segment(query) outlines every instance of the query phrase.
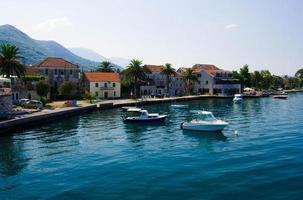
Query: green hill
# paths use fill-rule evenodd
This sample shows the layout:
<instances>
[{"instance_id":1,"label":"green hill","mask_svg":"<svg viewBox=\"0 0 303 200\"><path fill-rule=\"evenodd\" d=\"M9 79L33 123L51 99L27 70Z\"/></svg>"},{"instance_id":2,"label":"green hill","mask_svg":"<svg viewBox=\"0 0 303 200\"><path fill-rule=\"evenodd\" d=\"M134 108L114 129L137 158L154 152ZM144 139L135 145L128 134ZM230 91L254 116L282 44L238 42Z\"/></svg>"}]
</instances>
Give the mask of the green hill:
<instances>
[{"instance_id":1,"label":"green hill","mask_svg":"<svg viewBox=\"0 0 303 200\"><path fill-rule=\"evenodd\" d=\"M27 35L13 26L9 25L2 25L0 28L0 44L5 43L9 43L17 46L20 50L21 55L23 58L19 60L26 65L31 65L36 63L42 60L47 57L51 56L56 57L60 57L78 65L85 70L95 69L98 63L93 61L88 60L74 54L70 51L58 43L54 41L48 41L36 40L31 38Z\"/></svg>"}]
</instances>

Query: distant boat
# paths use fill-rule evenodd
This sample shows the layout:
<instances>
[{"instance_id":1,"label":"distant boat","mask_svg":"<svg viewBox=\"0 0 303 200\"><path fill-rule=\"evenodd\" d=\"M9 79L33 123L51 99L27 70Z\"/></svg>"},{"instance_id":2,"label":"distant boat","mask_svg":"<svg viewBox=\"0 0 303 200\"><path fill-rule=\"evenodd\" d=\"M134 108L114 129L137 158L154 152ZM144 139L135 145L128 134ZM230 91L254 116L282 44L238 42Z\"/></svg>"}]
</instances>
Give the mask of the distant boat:
<instances>
[{"instance_id":1,"label":"distant boat","mask_svg":"<svg viewBox=\"0 0 303 200\"><path fill-rule=\"evenodd\" d=\"M124 120L124 122L164 122L167 117L167 115L160 115L157 113L151 113L151 114L146 110L143 110L139 111L139 116L126 117Z\"/></svg>"},{"instance_id":2,"label":"distant boat","mask_svg":"<svg viewBox=\"0 0 303 200\"><path fill-rule=\"evenodd\" d=\"M174 108L187 108L190 106L188 105L176 104L172 104L171 107Z\"/></svg>"},{"instance_id":3,"label":"distant boat","mask_svg":"<svg viewBox=\"0 0 303 200\"><path fill-rule=\"evenodd\" d=\"M288 98L288 94L283 91L279 91L281 92L275 93L277 94L273 96L273 98L278 99L287 99Z\"/></svg>"},{"instance_id":4,"label":"distant boat","mask_svg":"<svg viewBox=\"0 0 303 200\"><path fill-rule=\"evenodd\" d=\"M143 110L141 108L133 106L124 106L126 107L122 107L123 112L124 111L129 111L127 110L134 111L138 111Z\"/></svg>"},{"instance_id":5,"label":"distant boat","mask_svg":"<svg viewBox=\"0 0 303 200\"><path fill-rule=\"evenodd\" d=\"M202 111L198 113L200 118L192 120L188 122L182 122L180 126L181 126L181 129L188 130L202 131L211 132L219 132L223 130L228 124L228 123L222 120L216 119L212 113L213 112L203 111Z\"/></svg>"},{"instance_id":6,"label":"distant boat","mask_svg":"<svg viewBox=\"0 0 303 200\"><path fill-rule=\"evenodd\" d=\"M241 94L235 94L233 100L235 103L241 103L243 100L243 95Z\"/></svg>"}]
</instances>

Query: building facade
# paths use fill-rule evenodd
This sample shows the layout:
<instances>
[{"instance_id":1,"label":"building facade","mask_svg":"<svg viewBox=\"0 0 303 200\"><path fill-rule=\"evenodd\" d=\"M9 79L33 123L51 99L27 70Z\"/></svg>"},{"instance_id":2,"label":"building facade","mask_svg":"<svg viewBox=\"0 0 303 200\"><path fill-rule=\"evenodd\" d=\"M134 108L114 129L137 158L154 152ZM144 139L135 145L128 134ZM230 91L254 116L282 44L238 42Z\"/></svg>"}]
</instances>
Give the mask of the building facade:
<instances>
[{"instance_id":1,"label":"building facade","mask_svg":"<svg viewBox=\"0 0 303 200\"><path fill-rule=\"evenodd\" d=\"M141 96L158 96L165 95L167 91L166 85L167 81L165 75L161 74L163 67L162 65L144 65L144 69L148 72L148 77L144 84L140 88L140 92ZM169 83L169 94L170 96L174 96L183 95L184 93L184 82L182 78L180 73L177 72L174 76L171 76Z\"/></svg>"},{"instance_id":2,"label":"building facade","mask_svg":"<svg viewBox=\"0 0 303 200\"><path fill-rule=\"evenodd\" d=\"M74 84L78 86L80 73L79 66L63 59L64 58L51 57L49 57L34 65L33 64L33 68L38 69L41 74L42 74L46 77L46 81L49 83L51 87L58 87L65 81L69 81Z\"/></svg>"},{"instance_id":3,"label":"building facade","mask_svg":"<svg viewBox=\"0 0 303 200\"><path fill-rule=\"evenodd\" d=\"M85 72L83 77L84 85L85 89L91 94L96 96L96 98L101 99L116 98L120 98L121 96L121 83L120 78L118 73L112 72Z\"/></svg>"},{"instance_id":4,"label":"building facade","mask_svg":"<svg viewBox=\"0 0 303 200\"><path fill-rule=\"evenodd\" d=\"M198 88L195 88L196 92L200 94L218 95L225 96L231 96L237 93L241 93L241 85L238 80L233 79L231 75L231 72L223 70L213 65L203 64L197 64L193 66L194 71L198 74Z\"/></svg>"}]
</instances>

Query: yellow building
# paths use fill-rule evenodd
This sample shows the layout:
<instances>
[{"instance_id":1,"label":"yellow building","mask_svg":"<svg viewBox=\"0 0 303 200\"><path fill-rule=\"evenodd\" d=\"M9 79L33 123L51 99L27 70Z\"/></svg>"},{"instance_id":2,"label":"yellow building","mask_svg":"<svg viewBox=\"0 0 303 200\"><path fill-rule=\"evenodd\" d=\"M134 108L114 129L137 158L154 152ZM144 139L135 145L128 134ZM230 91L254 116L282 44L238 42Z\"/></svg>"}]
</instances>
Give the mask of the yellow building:
<instances>
[{"instance_id":1,"label":"yellow building","mask_svg":"<svg viewBox=\"0 0 303 200\"><path fill-rule=\"evenodd\" d=\"M92 94L96 96L96 98L102 99L113 98L120 98L121 96L121 83L120 81L119 74L114 72L85 72L84 75L84 82L86 90L90 92Z\"/></svg>"}]
</instances>

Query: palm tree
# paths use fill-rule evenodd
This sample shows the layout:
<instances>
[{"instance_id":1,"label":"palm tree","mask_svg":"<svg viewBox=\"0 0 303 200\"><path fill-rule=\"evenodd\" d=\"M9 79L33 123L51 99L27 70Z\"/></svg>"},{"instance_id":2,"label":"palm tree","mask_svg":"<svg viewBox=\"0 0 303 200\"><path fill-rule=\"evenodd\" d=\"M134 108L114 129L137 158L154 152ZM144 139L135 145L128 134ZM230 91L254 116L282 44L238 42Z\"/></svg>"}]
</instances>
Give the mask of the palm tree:
<instances>
[{"instance_id":1,"label":"palm tree","mask_svg":"<svg viewBox=\"0 0 303 200\"><path fill-rule=\"evenodd\" d=\"M190 86L191 86L193 82L198 82L198 76L195 74L193 69L190 68L186 70L183 75L183 78L185 82L186 86L187 93L190 94Z\"/></svg>"},{"instance_id":2,"label":"palm tree","mask_svg":"<svg viewBox=\"0 0 303 200\"><path fill-rule=\"evenodd\" d=\"M103 61L102 63L101 61L100 67L99 65L97 71L100 72L113 72L114 70L112 68L112 63L108 61Z\"/></svg>"},{"instance_id":3,"label":"palm tree","mask_svg":"<svg viewBox=\"0 0 303 200\"><path fill-rule=\"evenodd\" d=\"M300 69L296 72L295 77L303 78L303 69Z\"/></svg>"},{"instance_id":4,"label":"palm tree","mask_svg":"<svg viewBox=\"0 0 303 200\"><path fill-rule=\"evenodd\" d=\"M16 46L8 44L3 44L1 45L0 46L0 74L3 75L8 78L12 75L16 75L19 77L24 76L25 70L26 70L24 65L23 65L16 59L21 58L19 55L19 48L16 47Z\"/></svg>"},{"instance_id":5,"label":"palm tree","mask_svg":"<svg viewBox=\"0 0 303 200\"><path fill-rule=\"evenodd\" d=\"M161 74L162 74L166 76L166 91L167 89L166 93L168 96L169 92L169 88L170 80L171 76L176 74L176 72L174 68L173 69L170 63L166 63L163 68L162 67Z\"/></svg>"},{"instance_id":6,"label":"palm tree","mask_svg":"<svg viewBox=\"0 0 303 200\"><path fill-rule=\"evenodd\" d=\"M135 97L136 99L137 97L137 90L141 82L145 80L147 76L145 71L142 65L142 61L136 59L132 59L128 67L124 70L123 70L122 74L124 74L126 79L128 79L132 84L134 88L133 89Z\"/></svg>"}]
</instances>

